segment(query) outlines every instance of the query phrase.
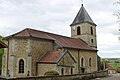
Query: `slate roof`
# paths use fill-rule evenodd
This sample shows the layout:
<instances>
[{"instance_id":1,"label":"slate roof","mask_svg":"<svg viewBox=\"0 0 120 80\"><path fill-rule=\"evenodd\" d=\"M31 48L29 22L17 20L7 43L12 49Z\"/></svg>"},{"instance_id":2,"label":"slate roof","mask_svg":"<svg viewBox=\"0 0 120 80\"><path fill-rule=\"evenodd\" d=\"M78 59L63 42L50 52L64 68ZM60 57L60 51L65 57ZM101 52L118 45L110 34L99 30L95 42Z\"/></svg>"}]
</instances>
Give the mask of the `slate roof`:
<instances>
[{"instance_id":1,"label":"slate roof","mask_svg":"<svg viewBox=\"0 0 120 80\"><path fill-rule=\"evenodd\" d=\"M0 41L0 48L7 48L8 47L4 42Z\"/></svg>"},{"instance_id":2,"label":"slate roof","mask_svg":"<svg viewBox=\"0 0 120 80\"><path fill-rule=\"evenodd\" d=\"M70 26L78 24L85 22L87 22L91 24L96 26L96 25L93 21L84 7L83 4L82 5L74 20Z\"/></svg>"},{"instance_id":3,"label":"slate roof","mask_svg":"<svg viewBox=\"0 0 120 80\"><path fill-rule=\"evenodd\" d=\"M58 44L58 45L62 47L73 48L87 50L92 50L96 51L96 49L94 49L91 47L86 44L88 43L86 43L82 40L81 39L77 39L73 38L60 35L46 32L38 30L27 28L19 32L14 34L4 38L7 39L8 39L12 37L18 38L22 38L20 37L25 38L23 37L27 38L25 37L31 37L43 39L51 40Z\"/></svg>"}]
</instances>

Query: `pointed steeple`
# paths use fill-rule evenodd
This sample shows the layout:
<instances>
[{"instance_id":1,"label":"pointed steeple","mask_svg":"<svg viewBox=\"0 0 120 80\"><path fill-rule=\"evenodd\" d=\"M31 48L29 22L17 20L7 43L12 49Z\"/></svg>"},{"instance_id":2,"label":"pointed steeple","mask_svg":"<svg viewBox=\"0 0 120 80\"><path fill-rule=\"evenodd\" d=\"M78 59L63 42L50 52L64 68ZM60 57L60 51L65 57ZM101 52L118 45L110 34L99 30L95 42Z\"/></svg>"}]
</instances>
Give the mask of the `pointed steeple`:
<instances>
[{"instance_id":1,"label":"pointed steeple","mask_svg":"<svg viewBox=\"0 0 120 80\"><path fill-rule=\"evenodd\" d=\"M85 9L83 5L84 4L82 4L80 9L74 20L70 26L71 26L82 23L87 22L91 24L96 26L96 25L91 18Z\"/></svg>"}]
</instances>

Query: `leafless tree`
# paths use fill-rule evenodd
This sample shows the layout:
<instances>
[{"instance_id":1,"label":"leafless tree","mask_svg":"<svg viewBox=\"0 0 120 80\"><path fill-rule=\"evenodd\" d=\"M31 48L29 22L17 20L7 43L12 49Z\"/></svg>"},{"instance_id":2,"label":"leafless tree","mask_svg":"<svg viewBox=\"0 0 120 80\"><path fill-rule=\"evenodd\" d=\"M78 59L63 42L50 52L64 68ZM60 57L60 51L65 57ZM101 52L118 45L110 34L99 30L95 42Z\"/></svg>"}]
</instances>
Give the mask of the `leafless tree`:
<instances>
[{"instance_id":1,"label":"leafless tree","mask_svg":"<svg viewBox=\"0 0 120 80\"><path fill-rule=\"evenodd\" d=\"M118 11L114 12L114 14L119 20L120 18L120 10L116 10ZM116 5L114 6L120 7L120 0L118 0L112 4Z\"/></svg>"}]
</instances>

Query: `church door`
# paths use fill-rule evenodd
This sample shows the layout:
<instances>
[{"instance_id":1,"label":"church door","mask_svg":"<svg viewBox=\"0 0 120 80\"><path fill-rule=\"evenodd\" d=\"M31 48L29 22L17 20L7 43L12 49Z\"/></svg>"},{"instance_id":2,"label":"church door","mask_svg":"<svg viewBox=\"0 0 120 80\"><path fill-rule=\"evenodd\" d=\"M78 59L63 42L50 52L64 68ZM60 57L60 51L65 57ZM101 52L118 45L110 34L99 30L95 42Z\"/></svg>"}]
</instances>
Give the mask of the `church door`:
<instances>
[{"instance_id":1,"label":"church door","mask_svg":"<svg viewBox=\"0 0 120 80\"><path fill-rule=\"evenodd\" d=\"M81 68L81 72L84 73L85 73L85 68Z\"/></svg>"}]
</instances>

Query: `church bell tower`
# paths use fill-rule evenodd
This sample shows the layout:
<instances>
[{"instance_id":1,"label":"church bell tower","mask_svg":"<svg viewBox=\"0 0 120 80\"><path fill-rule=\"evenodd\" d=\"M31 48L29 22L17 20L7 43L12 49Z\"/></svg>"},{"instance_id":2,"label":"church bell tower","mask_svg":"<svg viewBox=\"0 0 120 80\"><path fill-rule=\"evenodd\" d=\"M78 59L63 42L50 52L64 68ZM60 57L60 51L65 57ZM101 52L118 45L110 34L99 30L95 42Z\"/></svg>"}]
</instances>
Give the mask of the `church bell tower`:
<instances>
[{"instance_id":1,"label":"church bell tower","mask_svg":"<svg viewBox=\"0 0 120 80\"><path fill-rule=\"evenodd\" d=\"M74 38L82 39L84 41L90 46L94 48L97 48L96 33L96 26L97 26L93 21L85 9L83 5L84 4L82 4L80 9L74 20L70 26L71 26L71 37Z\"/></svg>"}]
</instances>

